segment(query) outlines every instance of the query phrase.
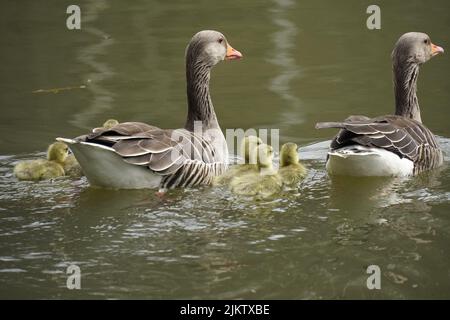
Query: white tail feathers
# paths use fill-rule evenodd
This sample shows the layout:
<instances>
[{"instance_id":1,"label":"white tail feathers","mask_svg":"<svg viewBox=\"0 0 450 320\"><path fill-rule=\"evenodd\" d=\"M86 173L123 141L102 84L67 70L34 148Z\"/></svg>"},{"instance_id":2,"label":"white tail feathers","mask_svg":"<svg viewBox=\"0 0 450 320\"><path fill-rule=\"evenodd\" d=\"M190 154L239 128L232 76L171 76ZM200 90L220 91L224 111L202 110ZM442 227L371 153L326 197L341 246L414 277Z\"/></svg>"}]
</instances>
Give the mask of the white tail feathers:
<instances>
[{"instance_id":1,"label":"white tail feathers","mask_svg":"<svg viewBox=\"0 0 450 320\"><path fill-rule=\"evenodd\" d=\"M364 176L407 176L413 174L414 164L412 161L406 158L401 158L397 155L384 149L378 148L370 148L357 145L353 145L334 150L329 152L329 157L326 166L329 173L333 175Z\"/></svg>"}]
</instances>

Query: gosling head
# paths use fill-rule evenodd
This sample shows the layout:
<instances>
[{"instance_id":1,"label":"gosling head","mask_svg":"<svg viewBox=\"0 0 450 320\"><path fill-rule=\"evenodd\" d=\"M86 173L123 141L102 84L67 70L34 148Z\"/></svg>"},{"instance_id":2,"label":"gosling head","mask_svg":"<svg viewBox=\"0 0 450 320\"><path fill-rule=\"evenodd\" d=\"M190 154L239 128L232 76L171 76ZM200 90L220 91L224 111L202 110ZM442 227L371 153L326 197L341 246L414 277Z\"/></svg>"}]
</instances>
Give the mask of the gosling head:
<instances>
[{"instance_id":1,"label":"gosling head","mask_svg":"<svg viewBox=\"0 0 450 320\"><path fill-rule=\"evenodd\" d=\"M284 143L282 147L280 153L280 167L284 167L289 165L298 163L299 162L299 158L297 150L298 150L298 145L294 143Z\"/></svg>"},{"instance_id":2,"label":"gosling head","mask_svg":"<svg viewBox=\"0 0 450 320\"><path fill-rule=\"evenodd\" d=\"M427 34L419 32L410 32L402 35L398 40L395 45L392 55L394 66L408 64L412 63L414 64L421 65L440 53L444 52L443 48L433 44Z\"/></svg>"},{"instance_id":3,"label":"gosling head","mask_svg":"<svg viewBox=\"0 0 450 320\"><path fill-rule=\"evenodd\" d=\"M211 67L223 60L234 60L242 58L242 54L238 51L231 47L223 34L217 31L209 30L203 30L193 36L186 49L186 61L189 63L199 63L206 66Z\"/></svg>"},{"instance_id":4,"label":"gosling head","mask_svg":"<svg viewBox=\"0 0 450 320\"><path fill-rule=\"evenodd\" d=\"M119 124L119 122L117 120L113 119L107 119L109 120L105 121L103 125L101 126L106 129L110 129Z\"/></svg>"},{"instance_id":5,"label":"gosling head","mask_svg":"<svg viewBox=\"0 0 450 320\"><path fill-rule=\"evenodd\" d=\"M264 143L263 142L259 137L255 136L246 136L242 139L241 144L241 153L244 157L245 163L248 164L257 164L256 149L260 144Z\"/></svg>"},{"instance_id":6,"label":"gosling head","mask_svg":"<svg viewBox=\"0 0 450 320\"><path fill-rule=\"evenodd\" d=\"M47 154L47 159L50 161L55 161L59 163L63 163L66 159L68 155L69 148L68 147L65 143L61 142L55 142L48 147Z\"/></svg>"},{"instance_id":7,"label":"gosling head","mask_svg":"<svg viewBox=\"0 0 450 320\"><path fill-rule=\"evenodd\" d=\"M261 168L267 169L271 169L273 165L273 150L272 146L265 144L260 144L257 148L257 155L258 167Z\"/></svg>"}]
</instances>

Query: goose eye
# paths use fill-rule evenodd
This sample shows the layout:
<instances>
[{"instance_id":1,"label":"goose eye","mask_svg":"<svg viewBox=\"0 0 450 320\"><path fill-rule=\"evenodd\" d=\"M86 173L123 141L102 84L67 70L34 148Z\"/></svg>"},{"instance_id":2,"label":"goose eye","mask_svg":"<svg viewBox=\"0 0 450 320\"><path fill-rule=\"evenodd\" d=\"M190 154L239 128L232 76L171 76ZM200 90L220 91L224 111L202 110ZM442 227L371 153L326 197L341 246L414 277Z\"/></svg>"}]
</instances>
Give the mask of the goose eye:
<instances>
[{"instance_id":1,"label":"goose eye","mask_svg":"<svg viewBox=\"0 0 450 320\"><path fill-rule=\"evenodd\" d=\"M427 40L426 38L424 41L425 44L428 44L429 42L428 38Z\"/></svg>"},{"instance_id":2,"label":"goose eye","mask_svg":"<svg viewBox=\"0 0 450 320\"><path fill-rule=\"evenodd\" d=\"M223 38L219 38L218 41L218 43L222 44L224 39Z\"/></svg>"}]
</instances>

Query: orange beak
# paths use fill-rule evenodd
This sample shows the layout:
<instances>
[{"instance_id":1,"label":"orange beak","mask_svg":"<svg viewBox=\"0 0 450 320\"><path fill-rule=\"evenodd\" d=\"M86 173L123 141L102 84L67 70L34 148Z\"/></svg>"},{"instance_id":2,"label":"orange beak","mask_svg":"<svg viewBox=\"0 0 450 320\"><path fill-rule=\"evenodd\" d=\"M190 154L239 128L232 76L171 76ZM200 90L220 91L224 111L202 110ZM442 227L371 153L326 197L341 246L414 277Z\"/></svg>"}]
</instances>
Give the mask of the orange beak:
<instances>
[{"instance_id":1,"label":"orange beak","mask_svg":"<svg viewBox=\"0 0 450 320\"><path fill-rule=\"evenodd\" d=\"M433 56L434 56L440 53L444 53L444 49L441 47L431 43L432 51L431 51Z\"/></svg>"},{"instance_id":2,"label":"orange beak","mask_svg":"<svg viewBox=\"0 0 450 320\"><path fill-rule=\"evenodd\" d=\"M225 58L225 60L234 60L241 59L243 56L240 52L232 47L230 46L232 45L227 44L227 50Z\"/></svg>"}]
</instances>

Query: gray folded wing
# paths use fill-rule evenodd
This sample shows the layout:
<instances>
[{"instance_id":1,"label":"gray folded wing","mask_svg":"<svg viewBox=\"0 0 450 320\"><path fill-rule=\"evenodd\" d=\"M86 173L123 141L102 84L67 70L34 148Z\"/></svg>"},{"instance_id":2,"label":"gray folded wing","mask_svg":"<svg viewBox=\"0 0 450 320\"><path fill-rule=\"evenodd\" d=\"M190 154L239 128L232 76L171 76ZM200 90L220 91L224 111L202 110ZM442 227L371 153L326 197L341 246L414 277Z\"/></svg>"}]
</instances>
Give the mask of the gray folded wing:
<instances>
[{"instance_id":1,"label":"gray folded wing","mask_svg":"<svg viewBox=\"0 0 450 320\"><path fill-rule=\"evenodd\" d=\"M362 116L352 116L341 122L326 122L317 124L315 128L339 128L341 129L332 142L330 148L334 150L350 145L356 144L368 147L373 147L382 148L392 152L403 158L407 158L413 161L415 165L415 171L421 171L439 166L442 162L442 153L434 136L429 129L421 123L414 120L399 116L391 115L374 118L370 118Z\"/></svg>"},{"instance_id":2,"label":"gray folded wing","mask_svg":"<svg viewBox=\"0 0 450 320\"><path fill-rule=\"evenodd\" d=\"M185 129L162 129L142 123L126 122L117 125L110 129L99 128L87 135L76 138L80 140L109 146L128 163L135 165L148 167L153 172L163 176L162 187L167 188L178 186L192 186L200 184L209 184L214 176L221 174L225 169L225 165L217 158L213 147L210 142Z\"/></svg>"}]
</instances>

